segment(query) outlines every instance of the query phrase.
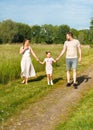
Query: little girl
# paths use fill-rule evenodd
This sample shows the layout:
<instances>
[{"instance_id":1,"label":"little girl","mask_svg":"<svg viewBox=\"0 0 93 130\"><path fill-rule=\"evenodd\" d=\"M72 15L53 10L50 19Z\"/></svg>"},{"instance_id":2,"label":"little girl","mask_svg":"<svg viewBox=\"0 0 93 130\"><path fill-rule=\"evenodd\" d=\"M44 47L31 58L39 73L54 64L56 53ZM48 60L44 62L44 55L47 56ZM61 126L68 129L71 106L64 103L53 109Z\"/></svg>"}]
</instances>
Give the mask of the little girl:
<instances>
[{"instance_id":1,"label":"little girl","mask_svg":"<svg viewBox=\"0 0 93 130\"><path fill-rule=\"evenodd\" d=\"M42 63L40 60L41 65L42 64L46 63L46 69L47 79L48 85L53 85L52 74L53 71L52 62L56 62L56 60L55 60L51 57L51 53L50 52L46 52L46 57Z\"/></svg>"}]
</instances>

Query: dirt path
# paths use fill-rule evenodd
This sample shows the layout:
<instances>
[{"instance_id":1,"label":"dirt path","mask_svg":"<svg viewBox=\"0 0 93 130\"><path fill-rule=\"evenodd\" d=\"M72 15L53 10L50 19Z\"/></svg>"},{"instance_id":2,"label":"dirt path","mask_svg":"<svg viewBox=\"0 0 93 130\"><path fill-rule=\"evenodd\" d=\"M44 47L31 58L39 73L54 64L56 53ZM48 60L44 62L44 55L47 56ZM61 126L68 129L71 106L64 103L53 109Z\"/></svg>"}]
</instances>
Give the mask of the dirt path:
<instances>
[{"instance_id":1,"label":"dirt path","mask_svg":"<svg viewBox=\"0 0 93 130\"><path fill-rule=\"evenodd\" d=\"M89 67L83 74L78 77L79 84L78 89L74 89L73 87L68 87L70 88L65 87L65 85L63 85L57 88L51 92L45 97L42 100L30 105L30 107L26 110L22 111L19 116L14 119L11 119L9 123L8 121L8 125L7 123L5 128L4 126L4 130L54 130L55 126L60 120L60 119L65 118L70 111L73 105L74 106L79 101L84 93L87 92L87 91L93 82L93 65Z\"/></svg>"}]
</instances>

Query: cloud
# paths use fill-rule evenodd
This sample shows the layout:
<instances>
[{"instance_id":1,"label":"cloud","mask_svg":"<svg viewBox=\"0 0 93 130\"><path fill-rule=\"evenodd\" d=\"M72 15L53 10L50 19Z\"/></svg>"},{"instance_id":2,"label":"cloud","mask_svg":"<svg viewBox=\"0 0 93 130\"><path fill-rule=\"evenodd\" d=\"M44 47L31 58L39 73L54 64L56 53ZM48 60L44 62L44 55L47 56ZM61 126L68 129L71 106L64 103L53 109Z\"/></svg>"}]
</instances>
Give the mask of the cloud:
<instances>
[{"instance_id":1,"label":"cloud","mask_svg":"<svg viewBox=\"0 0 93 130\"><path fill-rule=\"evenodd\" d=\"M23 0L5 0L1 0L0 3L0 14L1 20L5 19L9 19L9 18L14 20L18 22L23 22L31 25L38 24L40 25L45 24L50 24L57 25L66 24L74 28L80 29L83 28L87 28L89 27L91 16L92 18L93 11L92 6L93 8L93 0L88 0L90 1L84 0L77 0L79 1L71 0L54 0L48 1L50 0L32 0L34 1L28 0L29 1Z\"/></svg>"}]
</instances>

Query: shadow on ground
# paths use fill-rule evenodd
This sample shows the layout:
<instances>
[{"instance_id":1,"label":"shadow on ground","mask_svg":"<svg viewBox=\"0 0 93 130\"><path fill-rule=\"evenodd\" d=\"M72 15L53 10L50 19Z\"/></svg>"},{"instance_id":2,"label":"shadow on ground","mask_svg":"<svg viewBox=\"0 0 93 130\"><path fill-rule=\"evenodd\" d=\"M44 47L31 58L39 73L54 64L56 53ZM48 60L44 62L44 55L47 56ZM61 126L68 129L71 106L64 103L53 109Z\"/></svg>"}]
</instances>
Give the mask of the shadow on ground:
<instances>
[{"instance_id":1,"label":"shadow on ground","mask_svg":"<svg viewBox=\"0 0 93 130\"><path fill-rule=\"evenodd\" d=\"M60 77L58 78L57 78L53 80L53 81L55 85L58 81L63 80L63 79L64 78Z\"/></svg>"},{"instance_id":2,"label":"shadow on ground","mask_svg":"<svg viewBox=\"0 0 93 130\"><path fill-rule=\"evenodd\" d=\"M92 78L87 75L83 75L78 77L77 78L78 86L83 82L88 82L90 78L91 80Z\"/></svg>"},{"instance_id":3,"label":"shadow on ground","mask_svg":"<svg viewBox=\"0 0 93 130\"><path fill-rule=\"evenodd\" d=\"M77 76L78 87L81 83L86 82L87 82L91 79L93 79L87 75L83 75L78 77ZM37 76L37 77L29 80L29 82L31 82L40 81L46 77L46 75L40 75L42 76ZM63 80L63 78L61 77L57 77L59 78L56 78L53 80L54 84L55 84L61 80ZM73 81L70 83L73 84Z\"/></svg>"},{"instance_id":4,"label":"shadow on ground","mask_svg":"<svg viewBox=\"0 0 93 130\"><path fill-rule=\"evenodd\" d=\"M40 75L42 76L37 76L37 77L29 80L29 82L40 81L47 76L45 75Z\"/></svg>"}]
</instances>

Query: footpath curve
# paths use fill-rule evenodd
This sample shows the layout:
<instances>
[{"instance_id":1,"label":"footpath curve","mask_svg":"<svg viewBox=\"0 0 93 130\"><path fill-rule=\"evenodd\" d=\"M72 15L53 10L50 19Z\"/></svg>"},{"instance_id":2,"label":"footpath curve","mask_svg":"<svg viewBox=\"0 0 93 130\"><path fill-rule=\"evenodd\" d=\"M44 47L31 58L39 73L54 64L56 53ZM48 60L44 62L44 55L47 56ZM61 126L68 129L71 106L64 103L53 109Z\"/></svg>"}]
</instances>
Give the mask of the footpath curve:
<instances>
[{"instance_id":1,"label":"footpath curve","mask_svg":"<svg viewBox=\"0 0 93 130\"><path fill-rule=\"evenodd\" d=\"M79 83L78 89L74 89L72 86L68 88L64 85L61 86L57 88L51 92L49 94L39 101L30 105L28 109L21 112L19 116L9 122L6 125L4 129L5 130L54 130L56 125L59 123L60 119L62 120L62 118L66 118L72 107L77 104L77 103L88 90L89 89L93 86L90 85L93 84L93 65L91 65L87 70L80 75L77 79Z\"/></svg>"}]
</instances>

